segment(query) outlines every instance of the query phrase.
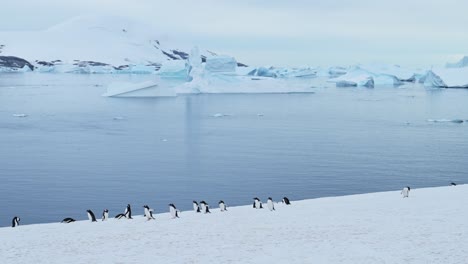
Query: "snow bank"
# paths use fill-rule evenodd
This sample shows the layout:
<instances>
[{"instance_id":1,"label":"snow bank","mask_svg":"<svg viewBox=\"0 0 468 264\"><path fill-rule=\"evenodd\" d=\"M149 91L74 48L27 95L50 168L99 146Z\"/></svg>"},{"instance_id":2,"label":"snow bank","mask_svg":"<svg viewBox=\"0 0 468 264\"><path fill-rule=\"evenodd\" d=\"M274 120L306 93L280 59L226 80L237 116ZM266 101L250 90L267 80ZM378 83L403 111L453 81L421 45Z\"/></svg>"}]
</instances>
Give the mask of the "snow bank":
<instances>
[{"instance_id":1,"label":"snow bank","mask_svg":"<svg viewBox=\"0 0 468 264\"><path fill-rule=\"evenodd\" d=\"M410 190L409 198L401 198L399 191L295 201L291 205L275 204L276 212L266 209L254 209L250 206L230 207L225 213L213 208L211 214L198 214L191 211L182 212L179 219L171 219L168 213L154 215L156 220L148 221L142 216L134 216L133 220L110 220L106 222L79 221L71 224L54 223L0 228L2 263L145 263L149 261L157 263L360 263L366 264L389 263L423 264L428 263L466 263L468 243L468 226L466 222L468 211L465 202L468 198L468 186L459 186ZM110 212L112 216L120 212Z\"/></svg>"}]
</instances>

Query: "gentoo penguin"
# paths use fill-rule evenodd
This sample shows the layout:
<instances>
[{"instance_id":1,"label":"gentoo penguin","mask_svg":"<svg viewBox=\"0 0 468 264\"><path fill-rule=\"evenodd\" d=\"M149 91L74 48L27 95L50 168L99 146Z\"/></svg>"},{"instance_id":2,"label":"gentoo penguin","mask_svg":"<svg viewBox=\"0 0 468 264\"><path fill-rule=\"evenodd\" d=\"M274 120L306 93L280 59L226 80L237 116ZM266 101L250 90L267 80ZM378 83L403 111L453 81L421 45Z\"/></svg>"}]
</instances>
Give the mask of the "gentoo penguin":
<instances>
[{"instance_id":1,"label":"gentoo penguin","mask_svg":"<svg viewBox=\"0 0 468 264\"><path fill-rule=\"evenodd\" d=\"M125 217L125 214L121 213L115 216L116 219L121 219Z\"/></svg>"},{"instance_id":2,"label":"gentoo penguin","mask_svg":"<svg viewBox=\"0 0 468 264\"><path fill-rule=\"evenodd\" d=\"M209 205L204 201L202 201L200 202L201 210L202 212L206 214L207 213L211 213L209 209Z\"/></svg>"},{"instance_id":3,"label":"gentoo penguin","mask_svg":"<svg viewBox=\"0 0 468 264\"><path fill-rule=\"evenodd\" d=\"M404 187L402 191L401 192L401 193L404 199L405 198L409 196L410 187L408 186L406 187Z\"/></svg>"},{"instance_id":4,"label":"gentoo penguin","mask_svg":"<svg viewBox=\"0 0 468 264\"><path fill-rule=\"evenodd\" d=\"M255 197L254 199L253 208L259 209L263 209L262 203L259 198Z\"/></svg>"},{"instance_id":5,"label":"gentoo penguin","mask_svg":"<svg viewBox=\"0 0 468 264\"><path fill-rule=\"evenodd\" d=\"M452 186L456 186L457 184L453 182L452 181L450 185Z\"/></svg>"},{"instance_id":6,"label":"gentoo penguin","mask_svg":"<svg viewBox=\"0 0 468 264\"><path fill-rule=\"evenodd\" d=\"M155 218L153 216L153 209L150 209L148 205L144 205L143 208L144 206L144 215L147 219L148 221L152 219L154 220Z\"/></svg>"},{"instance_id":7,"label":"gentoo penguin","mask_svg":"<svg viewBox=\"0 0 468 264\"><path fill-rule=\"evenodd\" d=\"M196 213L200 213L201 211L199 205L196 201L193 201L193 208Z\"/></svg>"},{"instance_id":8,"label":"gentoo penguin","mask_svg":"<svg viewBox=\"0 0 468 264\"><path fill-rule=\"evenodd\" d=\"M227 211L227 207L225 203L223 202L225 201L220 200L219 203L220 211L224 212L222 211Z\"/></svg>"},{"instance_id":9,"label":"gentoo penguin","mask_svg":"<svg viewBox=\"0 0 468 264\"><path fill-rule=\"evenodd\" d=\"M290 205L290 202L288 198L287 197L283 197L283 198L282 202L286 204L286 205Z\"/></svg>"},{"instance_id":10,"label":"gentoo penguin","mask_svg":"<svg viewBox=\"0 0 468 264\"><path fill-rule=\"evenodd\" d=\"M169 204L169 207L170 213L173 219L174 218L179 218L179 214L181 212L175 208L177 207L173 204Z\"/></svg>"},{"instance_id":11,"label":"gentoo penguin","mask_svg":"<svg viewBox=\"0 0 468 264\"><path fill-rule=\"evenodd\" d=\"M15 227L19 226L20 218L16 216L12 219L12 227Z\"/></svg>"},{"instance_id":12,"label":"gentoo penguin","mask_svg":"<svg viewBox=\"0 0 468 264\"><path fill-rule=\"evenodd\" d=\"M103 209L102 217L102 221L104 221L108 220L109 215L108 210L109 209L105 209L104 211Z\"/></svg>"},{"instance_id":13,"label":"gentoo penguin","mask_svg":"<svg viewBox=\"0 0 468 264\"><path fill-rule=\"evenodd\" d=\"M71 218L66 218L64 219L63 219L61 223L68 223L75 222L75 219Z\"/></svg>"},{"instance_id":14,"label":"gentoo penguin","mask_svg":"<svg viewBox=\"0 0 468 264\"><path fill-rule=\"evenodd\" d=\"M129 203L126 208L124 213L126 218L129 219L133 219L132 216L131 207Z\"/></svg>"},{"instance_id":15,"label":"gentoo penguin","mask_svg":"<svg viewBox=\"0 0 468 264\"><path fill-rule=\"evenodd\" d=\"M97 222L94 214L91 210L87 210L87 212L89 220L93 222Z\"/></svg>"},{"instance_id":16,"label":"gentoo penguin","mask_svg":"<svg viewBox=\"0 0 468 264\"><path fill-rule=\"evenodd\" d=\"M271 197L269 197L267 203L268 209L271 211L275 210L273 201Z\"/></svg>"}]
</instances>

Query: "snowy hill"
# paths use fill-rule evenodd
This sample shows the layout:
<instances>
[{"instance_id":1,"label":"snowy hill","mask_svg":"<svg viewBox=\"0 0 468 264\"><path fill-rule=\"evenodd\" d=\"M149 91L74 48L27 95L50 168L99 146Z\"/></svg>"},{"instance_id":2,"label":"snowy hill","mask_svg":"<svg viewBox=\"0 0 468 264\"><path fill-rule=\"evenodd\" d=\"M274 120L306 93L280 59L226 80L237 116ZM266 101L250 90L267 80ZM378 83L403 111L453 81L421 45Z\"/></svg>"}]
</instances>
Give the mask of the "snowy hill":
<instances>
[{"instance_id":1,"label":"snowy hill","mask_svg":"<svg viewBox=\"0 0 468 264\"><path fill-rule=\"evenodd\" d=\"M29 61L40 71L69 72L87 73L98 72L110 73L115 72L135 72L140 73L154 72L166 61L187 59L188 53L177 48L175 43L163 43L159 41L157 30L145 24L119 17L104 17L84 16L72 19L43 31L25 32L0 32L0 56L15 56ZM203 59L217 54L205 50L200 53Z\"/></svg>"},{"instance_id":2,"label":"snowy hill","mask_svg":"<svg viewBox=\"0 0 468 264\"><path fill-rule=\"evenodd\" d=\"M409 198L402 198L399 191L295 201L289 206L276 203L276 212L265 209L255 210L252 206L230 207L226 213L213 209L211 214L202 214L191 211L182 212L180 219L171 219L168 213L154 215L157 220L147 221L141 216L134 216L134 220L114 220L94 223L83 221L67 224L54 223L0 228L0 251L2 255L2 263L144 263L148 261L158 263L357 263L361 264L390 263L465 263L468 255L468 227L466 220L468 209L465 204L468 198L468 185L449 187L412 189ZM112 216L121 212L111 212Z\"/></svg>"}]
</instances>

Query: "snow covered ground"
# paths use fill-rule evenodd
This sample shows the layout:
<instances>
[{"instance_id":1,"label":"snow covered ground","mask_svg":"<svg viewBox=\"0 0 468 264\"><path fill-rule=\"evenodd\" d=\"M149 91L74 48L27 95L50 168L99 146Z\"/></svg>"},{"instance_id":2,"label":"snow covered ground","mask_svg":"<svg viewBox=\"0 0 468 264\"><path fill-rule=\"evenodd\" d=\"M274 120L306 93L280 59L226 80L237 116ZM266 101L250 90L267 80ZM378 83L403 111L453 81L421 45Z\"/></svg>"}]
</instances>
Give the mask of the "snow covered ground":
<instances>
[{"instance_id":1,"label":"snow covered ground","mask_svg":"<svg viewBox=\"0 0 468 264\"><path fill-rule=\"evenodd\" d=\"M271 212L267 209L256 210L249 206L233 207L224 212L214 209L211 214L197 214L191 211L182 212L180 219L171 219L168 213L154 215L157 220L148 222L141 216L135 216L133 220L113 220L94 223L83 221L67 224L54 223L0 228L0 250L3 263L221 263L424 263L465 263L468 256L468 226L466 222L468 211L466 204L468 196L468 185L420 189L412 189L409 198L402 198L399 191L395 191L297 201L293 201L291 206L276 203L276 211ZM134 211L144 209L134 205ZM109 212L112 216L121 212Z\"/></svg>"}]
</instances>

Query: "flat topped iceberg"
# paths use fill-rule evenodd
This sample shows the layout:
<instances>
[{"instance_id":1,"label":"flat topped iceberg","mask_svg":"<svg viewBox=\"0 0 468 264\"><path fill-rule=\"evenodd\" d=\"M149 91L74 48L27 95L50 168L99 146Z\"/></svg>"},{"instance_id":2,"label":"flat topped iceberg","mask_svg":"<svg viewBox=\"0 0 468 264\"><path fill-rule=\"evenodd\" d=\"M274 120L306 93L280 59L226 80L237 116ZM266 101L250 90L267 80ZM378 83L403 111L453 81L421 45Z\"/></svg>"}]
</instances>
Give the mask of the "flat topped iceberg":
<instances>
[{"instance_id":1,"label":"flat topped iceberg","mask_svg":"<svg viewBox=\"0 0 468 264\"><path fill-rule=\"evenodd\" d=\"M173 78L178 79L187 80L189 75L189 69L187 61L183 60L175 60L171 61L167 61L163 63L158 73L162 78Z\"/></svg>"},{"instance_id":2,"label":"flat topped iceberg","mask_svg":"<svg viewBox=\"0 0 468 264\"><path fill-rule=\"evenodd\" d=\"M215 56L207 58L206 59L205 70L211 72L212 72L235 73L237 66L237 62L234 58L229 56L219 55L220 56Z\"/></svg>"}]
</instances>

